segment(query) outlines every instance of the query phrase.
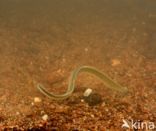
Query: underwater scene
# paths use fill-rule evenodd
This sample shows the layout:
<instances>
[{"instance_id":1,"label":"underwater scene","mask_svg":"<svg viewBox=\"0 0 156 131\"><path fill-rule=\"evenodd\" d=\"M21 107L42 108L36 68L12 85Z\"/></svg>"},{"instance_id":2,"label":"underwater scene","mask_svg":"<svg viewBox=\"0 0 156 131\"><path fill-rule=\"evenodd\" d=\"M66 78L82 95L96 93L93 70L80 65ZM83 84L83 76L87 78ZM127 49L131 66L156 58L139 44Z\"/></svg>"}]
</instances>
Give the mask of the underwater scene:
<instances>
[{"instance_id":1,"label":"underwater scene","mask_svg":"<svg viewBox=\"0 0 156 131\"><path fill-rule=\"evenodd\" d=\"M0 131L21 131L25 130L34 131L111 131L126 131L147 130L152 131L156 130L156 0L60 0L0 0Z\"/></svg>"}]
</instances>

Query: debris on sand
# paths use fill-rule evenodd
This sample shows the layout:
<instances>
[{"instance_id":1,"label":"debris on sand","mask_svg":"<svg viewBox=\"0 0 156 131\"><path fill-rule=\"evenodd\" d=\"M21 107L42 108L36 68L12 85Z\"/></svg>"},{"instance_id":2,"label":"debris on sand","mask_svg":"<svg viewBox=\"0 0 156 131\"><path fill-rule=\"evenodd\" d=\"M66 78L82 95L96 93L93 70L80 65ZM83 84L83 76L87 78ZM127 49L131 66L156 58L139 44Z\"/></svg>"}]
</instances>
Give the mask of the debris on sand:
<instances>
[{"instance_id":1,"label":"debris on sand","mask_svg":"<svg viewBox=\"0 0 156 131\"><path fill-rule=\"evenodd\" d=\"M88 105L93 106L94 106L102 102L102 98L100 94L97 93L92 91L92 89L88 88L84 93L83 97L84 95L84 101L88 103Z\"/></svg>"}]
</instances>

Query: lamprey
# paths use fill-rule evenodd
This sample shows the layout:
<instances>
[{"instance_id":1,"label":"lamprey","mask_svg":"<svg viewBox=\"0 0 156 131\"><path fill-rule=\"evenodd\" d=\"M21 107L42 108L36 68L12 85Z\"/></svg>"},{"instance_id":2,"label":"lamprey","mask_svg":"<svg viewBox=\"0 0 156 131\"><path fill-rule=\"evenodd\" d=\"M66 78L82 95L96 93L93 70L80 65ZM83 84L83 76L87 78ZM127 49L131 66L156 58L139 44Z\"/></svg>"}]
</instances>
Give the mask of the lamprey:
<instances>
[{"instance_id":1,"label":"lamprey","mask_svg":"<svg viewBox=\"0 0 156 131\"><path fill-rule=\"evenodd\" d=\"M124 93L128 92L127 88L122 86L114 81L108 76L100 71L93 67L87 66L82 66L80 67L75 69L71 74L69 80L67 91L63 94L57 94L51 93L45 89L43 85L42 84L38 84L37 87L40 91L42 93L48 97L55 100L62 100L68 98L73 92L75 88L75 82L77 77L80 72L86 72L92 74L101 79L108 88L118 91L122 93Z\"/></svg>"}]
</instances>

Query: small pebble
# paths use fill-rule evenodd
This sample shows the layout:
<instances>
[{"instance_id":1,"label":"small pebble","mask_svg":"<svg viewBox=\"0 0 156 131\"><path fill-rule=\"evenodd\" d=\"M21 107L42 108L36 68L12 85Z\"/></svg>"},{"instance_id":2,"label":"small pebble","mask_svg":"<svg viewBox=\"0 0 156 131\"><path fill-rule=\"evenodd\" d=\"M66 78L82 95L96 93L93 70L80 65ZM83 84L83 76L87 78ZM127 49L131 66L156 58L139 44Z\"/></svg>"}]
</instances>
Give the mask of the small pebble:
<instances>
[{"instance_id":1,"label":"small pebble","mask_svg":"<svg viewBox=\"0 0 156 131\"><path fill-rule=\"evenodd\" d=\"M31 105L34 106L34 102L32 102Z\"/></svg>"},{"instance_id":2,"label":"small pebble","mask_svg":"<svg viewBox=\"0 0 156 131\"><path fill-rule=\"evenodd\" d=\"M93 119L95 117L92 113L91 116Z\"/></svg>"},{"instance_id":3,"label":"small pebble","mask_svg":"<svg viewBox=\"0 0 156 131\"><path fill-rule=\"evenodd\" d=\"M40 103L41 102L41 98L37 97L35 97L34 100L35 103Z\"/></svg>"},{"instance_id":4,"label":"small pebble","mask_svg":"<svg viewBox=\"0 0 156 131\"><path fill-rule=\"evenodd\" d=\"M82 104L84 101L84 99L81 99Z\"/></svg>"},{"instance_id":5,"label":"small pebble","mask_svg":"<svg viewBox=\"0 0 156 131\"><path fill-rule=\"evenodd\" d=\"M16 115L20 115L20 112L16 112Z\"/></svg>"},{"instance_id":6,"label":"small pebble","mask_svg":"<svg viewBox=\"0 0 156 131\"><path fill-rule=\"evenodd\" d=\"M48 120L48 115L46 114L42 116L42 118L45 122L46 121Z\"/></svg>"},{"instance_id":7,"label":"small pebble","mask_svg":"<svg viewBox=\"0 0 156 131\"><path fill-rule=\"evenodd\" d=\"M55 112L58 113L62 113L67 111L68 110L68 106L58 106L56 110L55 108Z\"/></svg>"},{"instance_id":8,"label":"small pebble","mask_svg":"<svg viewBox=\"0 0 156 131\"><path fill-rule=\"evenodd\" d=\"M104 101L101 106L103 107L107 105L106 104Z\"/></svg>"}]
</instances>

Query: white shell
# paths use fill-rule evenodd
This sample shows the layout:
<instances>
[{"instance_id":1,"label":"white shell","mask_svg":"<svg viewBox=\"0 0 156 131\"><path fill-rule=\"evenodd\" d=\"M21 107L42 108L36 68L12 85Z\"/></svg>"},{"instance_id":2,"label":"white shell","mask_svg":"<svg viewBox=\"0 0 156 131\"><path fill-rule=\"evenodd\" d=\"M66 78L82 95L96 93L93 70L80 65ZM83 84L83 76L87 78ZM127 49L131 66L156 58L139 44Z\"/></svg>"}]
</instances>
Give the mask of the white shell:
<instances>
[{"instance_id":1,"label":"white shell","mask_svg":"<svg viewBox=\"0 0 156 131\"><path fill-rule=\"evenodd\" d=\"M92 92L92 89L88 88L89 89L86 89L83 95L84 97L88 97Z\"/></svg>"}]
</instances>

